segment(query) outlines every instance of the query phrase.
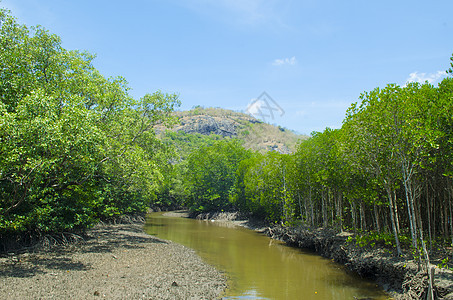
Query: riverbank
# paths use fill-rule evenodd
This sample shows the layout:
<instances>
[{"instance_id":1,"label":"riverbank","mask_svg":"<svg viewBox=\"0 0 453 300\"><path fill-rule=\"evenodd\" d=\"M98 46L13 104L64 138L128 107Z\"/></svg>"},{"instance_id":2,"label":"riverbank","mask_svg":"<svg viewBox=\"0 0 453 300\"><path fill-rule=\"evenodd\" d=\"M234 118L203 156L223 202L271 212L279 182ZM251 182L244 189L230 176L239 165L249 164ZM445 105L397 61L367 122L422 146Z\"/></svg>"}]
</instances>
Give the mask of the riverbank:
<instances>
[{"instance_id":1,"label":"riverbank","mask_svg":"<svg viewBox=\"0 0 453 300\"><path fill-rule=\"evenodd\" d=\"M428 291L428 277L425 272L418 272L416 262L406 258L397 257L393 251L381 245L375 245L375 247L360 247L351 241L352 234L344 232L338 233L332 230L319 228L315 230L300 227L267 226L263 221L242 219L238 213L221 213L201 214L190 216L199 219L227 223L233 226L242 226L265 233L272 238L283 241L292 246L309 250L343 265L349 270L360 275L361 277L374 280L380 285L395 299L425 299ZM434 283L437 299L453 299L453 272L433 266L435 270Z\"/></svg>"},{"instance_id":2,"label":"riverbank","mask_svg":"<svg viewBox=\"0 0 453 300\"><path fill-rule=\"evenodd\" d=\"M203 262L193 250L178 244L148 235L143 232L143 224L100 225L89 231L83 242L79 244L73 244L65 248L59 247L47 251L43 250L18 254L10 254L0 258L0 299L218 299L226 287L226 279L219 271Z\"/></svg>"},{"instance_id":3,"label":"riverbank","mask_svg":"<svg viewBox=\"0 0 453 300\"><path fill-rule=\"evenodd\" d=\"M331 230L320 228L314 231L298 227L287 227L275 226L266 230L266 233L272 238L284 241L289 245L305 249L311 250L319 254L345 266L347 269L359 275L364 278L370 279L375 281L391 294L394 299L426 299L428 291L429 281L426 271L418 271L418 266L416 261L403 257L399 257L392 251L382 245L372 247L370 246L359 247L352 241L348 238L353 235L345 232L341 233L337 233ZM436 299L453 299L453 273L446 269L441 269L436 266L432 265L435 271L434 283Z\"/></svg>"}]
</instances>

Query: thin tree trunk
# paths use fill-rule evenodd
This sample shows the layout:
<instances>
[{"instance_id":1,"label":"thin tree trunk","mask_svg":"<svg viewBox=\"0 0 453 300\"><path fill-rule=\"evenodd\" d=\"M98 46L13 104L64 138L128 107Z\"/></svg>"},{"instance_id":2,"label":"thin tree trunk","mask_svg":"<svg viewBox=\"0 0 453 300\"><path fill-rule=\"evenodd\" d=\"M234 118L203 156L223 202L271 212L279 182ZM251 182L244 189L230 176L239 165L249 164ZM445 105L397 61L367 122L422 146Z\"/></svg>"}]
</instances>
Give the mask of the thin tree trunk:
<instances>
[{"instance_id":1,"label":"thin tree trunk","mask_svg":"<svg viewBox=\"0 0 453 300\"><path fill-rule=\"evenodd\" d=\"M451 198L451 194L450 187L447 189L448 193L448 202L449 206L450 222L450 231L452 243L451 244L453 247L453 228L452 209Z\"/></svg>"},{"instance_id":2,"label":"thin tree trunk","mask_svg":"<svg viewBox=\"0 0 453 300\"><path fill-rule=\"evenodd\" d=\"M353 200L350 202L351 210L351 216L354 229L354 232L357 233L357 228L356 215L355 204L355 200Z\"/></svg>"},{"instance_id":3,"label":"thin tree trunk","mask_svg":"<svg viewBox=\"0 0 453 300\"><path fill-rule=\"evenodd\" d=\"M394 201L393 202L394 206L394 210L395 216L396 226L398 234L401 232L400 227L399 215L398 208L396 193L395 189L393 192L393 197Z\"/></svg>"},{"instance_id":4,"label":"thin tree trunk","mask_svg":"<svg viewBox=\"0 0 453 300\"><path fill-rule=\"evenodd\" d=\"M334 218L334 210L332 204L332 199L333 197L332 192L330 188L328 188L328 196L327 201L328 201L327 205L327 209L328 207L332 207L331 212L331 222L333 223L331 223L333 226Z\"/></svg>"},{"instance_id":5,"label":"thin tree trunk","mask_svg":"<svg viewBox=\"0 0 453 300\"><path fill-rule=\"evenodd\" d=\"M391 191L389 187L386 187L389 202L389 206L391 222L392 227L394 235L397 251L398 255L402 255L398 234L399 234L399 230L398 230L395 215L394 217L395 211L393 201L393 197L394 193L395 192Z\"/></svg>"},{"instance_id":6,"label":"thin tree trunk","mask_svg":"<svg viewBox=\"0 0 453 300\"><path fill-rule=\"evenodd\" d=\"M308 199L305 195L304 200L305 216L305 221L307 224L311 222L310 215L309 216L310 212L308 206Z\"/></svg>"},{"instance_id":7,"label":"thin tree trunk","mask_svg":"<svg viewBox=\"0 0 453 300\"><path fill-rule=\"evenodd\" d=\"M409 222L412 241L412 245L415 251L417 248L417 242L416 227L413 210L413 201L410 196L409 194L408 179L405 173L403 169L404 176L403 179L404 189L405 187L406 205L407 203Z\"/></svg>"},{"instance_id":8,"label":"thin tree trunk","mask_svg":"<svg viewBox=\"0 0 453 300\"><path fill-rule=\"evenodd\" d=\"M381 231L381 229L379 220L378 205L377 207L376 202L374 202L374 214L376 226L376 230L377 230L379 234Z\"/></svg>"},{"instance_id":9,"label":"thin tree trunk","mask_svg":"<svg viewBox=\"0 0 453 300\"><path fill-rule=\"evenodd\" d=\"M310 184L309 191L309 197L311 209L311 224L313 228L315 226L314 209L314 204L312 198L312 188Z\"/></svg>"},{"instance_id":10,"label":"thin tree trunk","mask_svg":"<svg viewBox=\"0 0 453 300\"><path fill-rule=\"evenodd\" d=\"M288 205L286 202L288 201L287 196L286 177L286 168L284 164L281 169L283 184L283 211L284 209L283 214L286 222L290 221L288 215Z\"/></svg>"},{"instance_id":11,"label":"thin tree trunk","mask_svg":"<svg viewBox=\"0 0 453 300\"><path fill-rule=\"evenodd\" d=\"M431 214L429 196L429 190L428 179L426 182L426 196L425 194L426 200L427 213L428 227L429 245L430 251L432 248L432 242L431 223Z\"/></svg>"},{"instance_id":12,"label":"thin tree trunk","mask_svg":"<svg viewBox=\"0 0 453 300\"><path fill-rule=\"evenodd\" d=\"M338 202L337 215L339 222L341 232L343 232L343 220L342 216L343 210L342 206L343 202L343 194L341 191L338 196Z\"/></svg>"},{"instance_id":13,"label":"thin tree trunk","mask_svg":"<svg viewBox=\"0 0 453 300\"><path fill-rule=\"evenodd\" d=\"M424 255L425 261L426 269L428 276L429 283L428 284L429 286L428 291L427 300L434 300L434 274L433 270L434 271L431 267L429 255L424 241L423 235L423 231L421 227L419 227L422 249Z\"/></svg>"},{"instance_id":14,"label":"thin tree trunk","mask_svg":"<svg viewBox=\"0 0 453 300\"><path fill-rule=\"evenodd\" d=\"M362 231L366 231L367 229L366 220L366 216L364 206L364 204L362 200L360 203L360 213L361 229Z\"/></svg>"},{"instance_id":15,"label":"thin tree trunk","mask_svg":"<svg viewBox=\"0 0 453 300\"><path fill-rule=\"evenodd\" d=\"M322 225L323 227L327 227L327 214L326 199L326 195L323 188L321 193L322 193L321 197L322 201Z\"/></svg>"},{"instance_id":16,"label":"thin tree trunk","mask_svg":"<svg viewBox=\"0 0 453 300\"><path fill-rule=\"evenodd\" d=\"M302 207L301 201L300 192L301 191L297 190L298 200L299 206L300 216L301 220L303 220Z\"/></svg>"}]
</instances>

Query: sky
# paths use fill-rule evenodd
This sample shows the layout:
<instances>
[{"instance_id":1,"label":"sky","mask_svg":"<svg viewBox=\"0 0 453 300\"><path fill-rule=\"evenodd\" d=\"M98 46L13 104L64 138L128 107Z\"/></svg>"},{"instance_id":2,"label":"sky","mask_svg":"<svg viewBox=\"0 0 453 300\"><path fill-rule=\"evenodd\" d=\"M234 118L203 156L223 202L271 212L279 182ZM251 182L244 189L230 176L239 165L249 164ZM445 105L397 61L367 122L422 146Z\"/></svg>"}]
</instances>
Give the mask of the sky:
<instances>
[{"instance_id":1,"label":"sky","mask_svg":"<svg viewBox=\"0 0 453 300\"><path fill-rule=\"evenodd\" d=\"M61 37L63 47L69 50L85 50L96 55L94 66L106 77L122 76L128 80L133 98L140 98L157 90L178 94L182 104L180 110L190 109L195 106L218 107L251 113L269 123L279 125L303 134L309 134L313 131L323 131L326 127L340 128L347 109L353 102L357 102L361 93L392 83L404 85L409 81L429 82L436 84L445 77L453 51L453 1L449 0L381 0L377 1L331 0L146 0L0 0L0 7L9 9L19 22L28 26L41 25L51 32Z\"/></svg>"}]
</instances>

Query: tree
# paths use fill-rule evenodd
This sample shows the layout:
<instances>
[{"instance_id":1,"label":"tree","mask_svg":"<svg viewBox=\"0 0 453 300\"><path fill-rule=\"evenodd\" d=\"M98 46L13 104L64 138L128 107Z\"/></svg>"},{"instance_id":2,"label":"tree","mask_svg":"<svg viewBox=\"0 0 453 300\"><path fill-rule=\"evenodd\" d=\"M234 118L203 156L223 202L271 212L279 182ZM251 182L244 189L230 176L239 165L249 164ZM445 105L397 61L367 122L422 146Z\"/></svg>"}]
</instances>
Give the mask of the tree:
<instances>
[{"instance_id":1,"label":"tree","mask_svg":"<svg viewBox=\"0 0 453 300\"><path fill-rule=\"evenodd\" d=\"M121 214L143 211L156 194L158 184L162 177L160 171L162 143L155 138L153 127L157 124L169 125L175 120L170 114L179 103L176 95L157 93L147 95L137 101L128 96L127 82L122 77L106 79L92 66L93 57L87 53L66 50L62 47L60 38L39 27L29 29L19 25L4 9L0 13L0 115L0 238L19 232L41 233L85 229L99 219L111 218Z\"/></svg>"},{"instance_id":2,"label":"tree","mask_svg":"<svg viewBox=\"0 0 453 300\"><path fill-rule=\"evenodd\" d=\"M346 132L347 140L345 145L350 157L352 163L356 165L356 168L363 168L378 178L378 182L382 185L387 194L390 219L398 254L402 253L399 241L399 225L397 209L398 205L396 197L396 191L398 183L400 180L396 162L396 157L393 147L395 138L395 134L392 130L392 124L388 116L394 111L386 109L387 102L381 101L381 97L386 97L390 99L392 95L398 92L399 87L393 85L389 85L382 91L378 88L369 93L365 93L361 95L362 103L358 106L354 103L348 110L347 115L343 127Z\"/></svg>"},{"instance_id":3,"label":"tree","mask_svg":"<svg viewBox=\"0 0 453 300\"><path fill-rule=\"evenodd\" d=\"M188 195L187 204L192 210L201 211L210 211L230 208L237 179L237 170L242 160L246 159L250 155L248 151L243 148L238 140L224 140L215 142L213 146L204 146L196 150L190 154L187 160L187 171L185 175L186 190Z\"/></svg>"}]
</instances>

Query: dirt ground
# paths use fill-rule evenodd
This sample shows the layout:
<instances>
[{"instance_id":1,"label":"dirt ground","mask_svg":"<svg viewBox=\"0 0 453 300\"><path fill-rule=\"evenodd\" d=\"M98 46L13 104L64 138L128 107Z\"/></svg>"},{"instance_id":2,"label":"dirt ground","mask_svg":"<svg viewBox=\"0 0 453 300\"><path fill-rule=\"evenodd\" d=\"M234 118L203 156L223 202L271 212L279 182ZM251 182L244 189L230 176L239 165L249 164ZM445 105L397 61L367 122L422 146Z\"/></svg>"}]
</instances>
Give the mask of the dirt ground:
<instances>
[{"instance_id":1,"label":"dirt ground","mask_svg":"<svg viewBox=\"0 0 453 300\"><path fill-rule=\"evenodd\" d=\"M226 279L221 273L201 260L194 251L181 245L145 234L141 225L133 225L108 225L98 226L89 232L89 238L82 244L50 251L37 251L32 253L10 254L0 258L0 299L193 299L219 299L226 286Z\"/></svg>"}]
</instances>

